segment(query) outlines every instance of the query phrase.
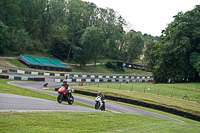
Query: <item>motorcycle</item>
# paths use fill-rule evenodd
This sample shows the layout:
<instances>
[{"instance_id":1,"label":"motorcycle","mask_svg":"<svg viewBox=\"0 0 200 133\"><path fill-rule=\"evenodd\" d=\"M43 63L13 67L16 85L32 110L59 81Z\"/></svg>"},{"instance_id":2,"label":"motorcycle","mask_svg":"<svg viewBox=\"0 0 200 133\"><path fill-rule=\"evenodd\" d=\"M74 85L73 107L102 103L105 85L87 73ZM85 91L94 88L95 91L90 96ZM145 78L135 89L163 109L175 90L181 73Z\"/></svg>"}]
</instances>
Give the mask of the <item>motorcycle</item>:
<instances>
[{"instance_id":1,"label":"motorcycle","mask_svg":"<svg viewBox=\"0 0 200 133\"><path fill-rule=\"evenodd\" d=\"M74 101L74 98L71 93L75 92L74 91L72 88L71 90L69 86L67 90L66 87L62 86L58 89L58 94L57 99L58 103L63 103L61 102L66 101L71 105L72 105Z\"/></svg>"},{"instance_id":2,"label":"motorcycle","mask_svg":"<svg viewBox=\"0 0 200 133\"><path fill-rule=\"evenodd\" d=\"M95 98L95 109L101 109L101 111L105 111L105 104L106 100L102 100L101 102L101 98L102 97L98 96ZM102 102L103 102L101 107L100 108L101 103Z\"/></svg>"}]
</instances>

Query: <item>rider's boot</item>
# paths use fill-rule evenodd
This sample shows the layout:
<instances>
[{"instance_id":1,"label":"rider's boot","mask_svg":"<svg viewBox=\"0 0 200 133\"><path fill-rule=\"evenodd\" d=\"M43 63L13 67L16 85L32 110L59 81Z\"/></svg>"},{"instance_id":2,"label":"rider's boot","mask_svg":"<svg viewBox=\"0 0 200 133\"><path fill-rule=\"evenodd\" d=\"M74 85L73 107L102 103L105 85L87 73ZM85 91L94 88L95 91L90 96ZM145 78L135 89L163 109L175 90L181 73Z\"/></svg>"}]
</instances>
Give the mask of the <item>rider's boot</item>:
<instances>
[{"instance_id":1,"label":"rider's boot","mask_svg":"<svg viewBox=\"0 0 200 133\"><path fill-rule=\"evenodd\" d=\"M103 104L101 100L100 102L100 104L99 108L101 108Z\"/></svg>"}]
</instances>

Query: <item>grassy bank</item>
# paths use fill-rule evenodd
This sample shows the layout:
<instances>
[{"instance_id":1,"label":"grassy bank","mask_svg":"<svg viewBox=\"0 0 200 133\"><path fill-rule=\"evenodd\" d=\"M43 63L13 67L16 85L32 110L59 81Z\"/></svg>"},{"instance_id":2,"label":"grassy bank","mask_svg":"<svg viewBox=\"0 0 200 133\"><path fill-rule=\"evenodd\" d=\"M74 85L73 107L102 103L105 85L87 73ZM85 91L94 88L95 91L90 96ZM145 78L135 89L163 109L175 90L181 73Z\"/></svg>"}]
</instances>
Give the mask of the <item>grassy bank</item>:
<instances>
[{"instance_id":1,"label":"grassy bank","mask_svg":"<svg viewBox=\"0 0 200 133\"><path fill-rule=\"evenodd\" d=\"M80 68L79 66L72 66L72 72L80 72L95 73L105 73L112 74L110 73L115 74L126 74L141 75L151 75L151 73L150 72L140 71L142 70L131 69L125 68L125 71L113 71L107 68L102 65L98 65L96 66L84 66Z\"/></svg>"},{"instance_id":2,"label":"grassy bank","mask_svg":"<svg viewBox=\"0 0 200 133\"><path fill-rule=\"evenodd\" d=\"M77 72L94 73L100 73L117 74L126 74L143 75L151 75L151 73L149 72L147 72L139 70L125 68L125 69L124 73L122 70L121 72L113 71L107 68L102 65L99 65L95 66L84 66L80 68L80 66L71 66L72 68L72 72ZM11 68L20 69L24 69L36 71L43 71L45 70L35 69L31 69L27 67L27 66L23 64L19 61L15 59L0 59L0 67ZM55 71L52 72L55 73Z\"/></svg>"},{"instance_id":3,"label":"grassy bank","mask_svg":"<svg viewBox=\"0 0 200 133\"><path fill-rule=\"evenodd\" d=\"M110 84L109 86L107 85L96 85L96 87L99 86L99 87L108 88L108 87L114 89L126 90L130 90L140 92L150 93L152 94L175 98L180 99L181 99L187 94L188 97L190 101L196 101L200 100L200 83L183 83L161 84L143 83L131 83L127 84Z\"/></svg>"},{"instance_id":4,"label":"grassy bank","mask_svg":"<svg viewBox=\"0 0 200 133\"><path fill-rule=\"evenodd\" d=\"M120 84L116 85L109 85L84 86L74 86L73 88L78 90L82 90L90 92L97 93L98 91L102 91L105 95L117 96L118 97L131 99L141 101L158 105L166 106L167 107L177 109L186 112L191 113L196 115L200 115L200 108L199 103L197 103L197 101L182 100L181 98L183 97L175 97L175 94L178 96L181 96L182 93L185 94L185 92L192 95L194 98L198 98L199 93L200 94L198 89L191 89L191 87L189 87L190 89L184 88L186 87L180 88L176 92L173 97L172 97L166 93L168 95L162 94L164 95L157 95L157 91L151 93L147 92L146 91L150 91L154 88L150 87L148 88L152 88L149 90L147 89L144 93L144 88L145 84L143 83L136 83L134 84L122 84L120 89ZM166 86L163 84L157 84L153 86L153 87L157 86L158 88L163 87L162 89L166 91L169 90L169 92L174 89L172 88L175 86ZM132 91L130 91L132 85L134 86ZM153 84L146 84L147 86L149 85L150 86ZM141 92L139 89L141 86ZM135 89L138 88L138 91ZM161 94L162 91L160 91L160 94Z\"/></svg>"},{"instance_id":5,"label":"grassy bank","mask_svg":"<svg viewBox=\"0 0 200 133\"><path fill-rule=\"evenodd\" d=\"M175 132L189 132L196 133L200 131L200 123L192 123L173 121L144 116L126 114L106 113L101 113L67 112L0 112L0 132L8 133L9 132L31 133L40 132L68 132L72 133L77 132L92 132L90 133L97 132L135 132L164 132L168 133Z\"/></svg>"}]
</instances>

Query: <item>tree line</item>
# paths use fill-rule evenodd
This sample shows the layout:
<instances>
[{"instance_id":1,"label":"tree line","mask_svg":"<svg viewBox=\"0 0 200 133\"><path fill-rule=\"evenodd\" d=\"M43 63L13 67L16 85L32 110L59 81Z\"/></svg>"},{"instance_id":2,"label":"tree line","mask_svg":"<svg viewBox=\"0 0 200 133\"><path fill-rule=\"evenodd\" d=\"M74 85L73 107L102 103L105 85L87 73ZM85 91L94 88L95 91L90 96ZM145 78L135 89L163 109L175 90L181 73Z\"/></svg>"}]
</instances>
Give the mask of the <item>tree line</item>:
<instances>
[{"instance_id":1,"label":"tree line","mask_svg":"<svg viewBox=\"0 0 200 133\"><path fill-rule=\"evenodd\" d=\"M84 65L88 60L92 60L95 62L102 57L119 60L131 63L142 55L144 55L143 63L147 69L152 70L153 75L155 82L165 82L172 81L176 82L191 81L199 81L200 63L200 6L198 5L192 10L185 13L181 12L174 16L174 20L162 31L162 35L159 37L155 37L135 31L129 27L129 23L118 13L112 9L108 8L104 9L98 7L93 3L86 2L79 0L0 0L0 55L10 54L24 54L45 53L66 61L71 60L82 65Z\"/></svg>"},{"instance_id":2,"label":"tree line","mask_svg":"<svg viewBox=\"0 0 200 133\"><path fill-rule=\"evenodd\" d=\"M94 60L95 63L97 59L102 57L132 62L137 59L143 54L143 50L146 43L153 42L155 38L146 34L144 35L129 28L129 25L121 15L112 9L108 8L98 8L95 4L79 0L6 0L0 0L0 55L11 53L14 54L23 54L46 53L53 56L68 62L69 59L84 65L89 60Z\"/></svg>"},{"instance_id":3,"label":"tree line","mask_svg":"<svg viewBox=\"0 0 200 133\"><path fill-rule=\"evenodd\" d=\"M146 45L145 60L146 67L153 70L153 77L156 82L166 82L170 81L177 82L196 82L200 81L199 75L200 71L200 5L196 5L194 9L185 13L181 12L174 16L174 20L168 25L166 29L162 31L162 34L159 39L159 42L153 43L149 43Z\"/></svg>"}]
</instances>

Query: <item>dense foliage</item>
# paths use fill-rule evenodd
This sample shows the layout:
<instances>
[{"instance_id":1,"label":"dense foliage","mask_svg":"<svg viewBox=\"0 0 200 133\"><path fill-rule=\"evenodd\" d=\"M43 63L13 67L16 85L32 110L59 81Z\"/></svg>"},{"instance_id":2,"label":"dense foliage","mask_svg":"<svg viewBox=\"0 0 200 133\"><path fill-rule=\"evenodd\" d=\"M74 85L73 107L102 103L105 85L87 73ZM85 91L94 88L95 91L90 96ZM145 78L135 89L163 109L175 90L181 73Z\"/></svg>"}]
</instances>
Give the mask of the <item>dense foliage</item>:
<instances>
[{"instance_id":1,"label":"dense foliage","mask_svg":"<svg viewBox=\"0 0 200 133\"><path fill-rule=\"evenodd\" d=\"M74 61L77 63L85 64L87 60L92 60L96 61L99 57L103 57L113 59L118 59L130 62L132 62L136 59L138 59L143 52L145 41L145 37L139 32L132 30L125 32L124 28L128 25L124 18L112 9L108 8L105 9L97 7L94 3L85 2L80 0L36 0L2 0L0 3L0 33L1 37L0 46L0 54L9 54L13 55L26 54L45 53L61 59L68 61L69 59Z\"/></svg>"},{"instance_id":2,"label":"dense foliage","mask_svg":"<svg viewBox=\"0 0 200 133\"><path fill-rule=\"evenodd\" d=\"M153 76L156 82L167 82L170 78L172 82L173 81L177 82L190 81L194 82L195 81L199 81L200 65L200 7L198 4L194 9L185 13L180 12L174 17L174 21L169 24L167 28L163 30L162 35L157 43L154 44L150 43L147 45L148 49L146 51L146 57L148 66L153 70Z\"/></svg>"}]
</instances>

